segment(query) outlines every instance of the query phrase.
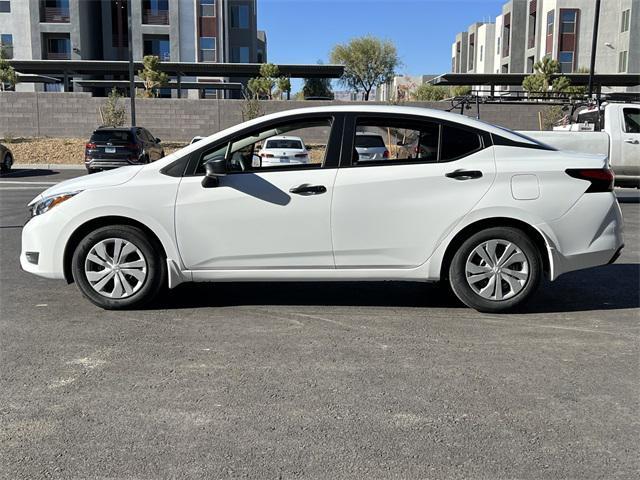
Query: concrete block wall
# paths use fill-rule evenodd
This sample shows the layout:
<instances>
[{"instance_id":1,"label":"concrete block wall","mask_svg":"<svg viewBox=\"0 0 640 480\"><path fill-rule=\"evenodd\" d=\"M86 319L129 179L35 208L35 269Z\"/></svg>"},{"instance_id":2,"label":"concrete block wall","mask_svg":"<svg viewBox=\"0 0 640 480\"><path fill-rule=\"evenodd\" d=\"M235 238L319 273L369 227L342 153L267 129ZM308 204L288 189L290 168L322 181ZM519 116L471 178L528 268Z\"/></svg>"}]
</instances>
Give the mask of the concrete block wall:
<instances>
[{"instance_id":1,"label":"concrete block wall","mask_svg":"<svg viewBox=\"0 0 640 480\"><path fill-rule=\"evenodd\" d=\"M99 107L105 102L105 98L94 98L88 93L2 92L0 96L0 137L42 137L87 138L100 123ZM243 101L237 100L142 99L136 99L137 123L147 128L156 136L164 140L187 141L196 135L206 136L242 122ZM533 105L480 105L481 120L516 130L538 130L538 112L546 108ZM261 104L265 114L302 107L346 104L341 102L266 101ZM403 105L440 109L450 108L450 102L412 102ZM477 110L473 107L464 113L475 118ZM128 112L129 100L123 99Z\"/></svg>"}]
</instances>

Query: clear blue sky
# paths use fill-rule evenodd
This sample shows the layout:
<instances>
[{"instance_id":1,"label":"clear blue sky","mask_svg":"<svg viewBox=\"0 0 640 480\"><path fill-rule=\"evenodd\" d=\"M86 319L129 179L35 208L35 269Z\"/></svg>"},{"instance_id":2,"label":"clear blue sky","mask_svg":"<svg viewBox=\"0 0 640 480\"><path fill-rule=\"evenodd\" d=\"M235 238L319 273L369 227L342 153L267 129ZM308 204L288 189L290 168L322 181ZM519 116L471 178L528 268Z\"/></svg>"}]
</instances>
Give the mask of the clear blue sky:
<instances>
[{"instance_id":1,"label":"clear blue sky","mask_svg":"<svg viewBox=\"0 0 640 480\"><path fill-rule=\"evenodd\" d=\"M328 64L330 51L335 44L346 42L355 37L370 34L393 41L396 45L402 64L397 73L413 75L449 72L451 63L450 54L455 35L477 21L494 21L506 0L277 0L258 0L258 28L266 30L268 42L268 61L275 63L316 63L319 59ZM294 82L294 91L299 89L299 82Z\"/></svg>"}]
</instances>

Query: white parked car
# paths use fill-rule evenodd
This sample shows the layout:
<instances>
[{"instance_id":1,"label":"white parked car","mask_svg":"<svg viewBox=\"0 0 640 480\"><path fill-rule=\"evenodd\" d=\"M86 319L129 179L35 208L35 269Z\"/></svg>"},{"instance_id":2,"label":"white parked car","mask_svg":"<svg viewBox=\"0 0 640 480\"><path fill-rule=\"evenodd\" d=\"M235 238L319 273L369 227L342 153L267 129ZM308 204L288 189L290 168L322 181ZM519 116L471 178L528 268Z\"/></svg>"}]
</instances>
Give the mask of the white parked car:
<instances>
[{"instance_id":1,"label":"white parked car","mask_svg":"<svg viewBox=\"0 0 640 480\"><path fill-rule=\"evenodd\" d=\"M390 153L389 152L383 138L380 134L365 132L357 132L355 139L355 148L358 154L360 161L373 160L383 160L389 158Z\"/></svg>"},{"instance_id":2,"label":"white parked car","mask_svg":"<svg viewBox=\"0 0 640 480\"><path fill-rule=\"evenodd\" d=\"M276 136L266 139L262 148L258 154L261 160L262 167L273 166L279 166L285 164L304 164L309 163L309 153L303 141L300 137L290 136L280 136Z\"/></svg>"},{"instance_id":3,"label":"white parked car","mask_svg":"<svg viewBox=\"0 0 640 480\"><path fill-rule=\"evenodd\" d=\"M500 312L519 306L535 292L542 278L553 280L564 273L613 262L623 247L621 210L612 191L614 178L604 156L561 152L513 132L455 114L420 108L357 105L310 108L277 113L237 125L150 164L128 167L65 181L45 191L30 203L32 217L22 231L21 267L39 276L76 282L85 297L107 310L137 307L151 301L163 287L194 281L448 281L462 302L481 311ZM268 138L300 130L326 132L328 136L324 162L254 167L254 149ZM399 127L417 132L419 156L371 164L354 157L355 132L378 127L394 133Z\"/></svg>"}]
</instances>

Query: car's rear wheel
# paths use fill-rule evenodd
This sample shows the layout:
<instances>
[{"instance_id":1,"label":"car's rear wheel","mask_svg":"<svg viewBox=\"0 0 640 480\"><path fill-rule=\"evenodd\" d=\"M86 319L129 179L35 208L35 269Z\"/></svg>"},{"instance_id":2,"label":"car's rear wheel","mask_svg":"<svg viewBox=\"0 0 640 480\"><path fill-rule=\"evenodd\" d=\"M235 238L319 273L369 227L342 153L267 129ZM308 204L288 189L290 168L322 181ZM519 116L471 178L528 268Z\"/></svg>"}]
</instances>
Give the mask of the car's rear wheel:
<instances>
[{"instance_id":1,"label":"car's rear wheel","mask_svg":"<svg viewBox=\"0 0 640 480\"><path fill-rule=\"evenodd\" d=\"M2 163L0 165L0 172L3 173L7 173L10 171L13 164L13 159L11 155L12 154L7 153L3 159Z\"/></svg>"},{"instance_id":2,"label":"car's rear wheel","mask_svg":"<svg viewBox=\"0 0 640 480\"><path fill-rule=\"evenodd\" d=\"M523 231L509 227L497 227L481 231L473 235L460 246L454 256L449 268L449 280L453 291L464 304L481 312L501 312L510 310L522 304L534 293L540 282L543 266L540 251Z\"/></svg>"},{"instance_id":3,"label":"car's rear wheel","mask_svg":"<svg viewBox=\"0 0 640 480\"><path fill-rule=\"evenodd\" d=\"M141 229L126 225L119 225L100 228L91 232L82 239L76 248L72 260L72 275L84 295L95 304L106 309L121 309L141 307L153 300L165 284L166 267L161 254Z\"/></svg>"}]
</instances>

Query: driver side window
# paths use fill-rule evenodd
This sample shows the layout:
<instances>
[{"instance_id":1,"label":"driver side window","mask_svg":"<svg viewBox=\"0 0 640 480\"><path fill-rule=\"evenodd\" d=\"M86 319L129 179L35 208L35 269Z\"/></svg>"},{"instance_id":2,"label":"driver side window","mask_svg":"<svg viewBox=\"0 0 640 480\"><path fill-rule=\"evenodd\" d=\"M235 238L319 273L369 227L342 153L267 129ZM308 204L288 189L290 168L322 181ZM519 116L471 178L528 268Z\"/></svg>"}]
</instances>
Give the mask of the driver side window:
<instances>
[{"instance_id":1,"label":"driver side window","mask_svg":"<svg viewBox=\"0 0 640 480\"><path fill-rule=\"evenodd\" d=\"M198 163L197 174L205 173L205 164L211 160L225 158L229 172L252 172L287 169L298 169L321 168L324 163L332 124L331 118L318 118L275 125L271 125L234 139L223 145L217 145L211 149L203 152Z\"/></svg>"}]
</instances>

